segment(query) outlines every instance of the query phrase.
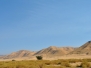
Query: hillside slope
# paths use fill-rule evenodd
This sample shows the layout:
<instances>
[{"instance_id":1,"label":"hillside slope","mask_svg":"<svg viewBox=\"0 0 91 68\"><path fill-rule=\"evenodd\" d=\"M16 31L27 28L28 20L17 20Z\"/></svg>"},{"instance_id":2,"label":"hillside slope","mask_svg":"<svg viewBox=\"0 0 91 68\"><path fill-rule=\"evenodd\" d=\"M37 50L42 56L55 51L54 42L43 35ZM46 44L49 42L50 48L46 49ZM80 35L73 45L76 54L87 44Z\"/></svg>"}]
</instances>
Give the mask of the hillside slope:
<instances>
[{"instance_id":1,"label":"hillside slope","mask_svg":"<svg viewBox=\"0 0 91 68\"><path fill-rule=\"evenodd\" d=\"M89 41L87 42L80 47L76 49L72 52L69 54L82 54L91 55L91 41Z\"/></svg>"},{"instance_id":2,"label":"hillside slope","mask_svg":"<svg viewBox=\"0 0 91 68\"><path fill-rule=\"evenodd\" d=\"M50 46L50 47L43 49L34 54L34 56L38 55L47 56L45 57L52 56L60 56L65 55L74 50L74 48L70 47L60 47Z\"/></svg>"},{"instance_id":3,"label":"hillside slope","mask_svg":"<svg viewBox=\"0 0 91 68\"><path fill-rule=\"evenodd\" d=\"M21 51L14 52L6 56L4 56L4 58L9 59L13 58L17 58L28 57L32 56L35 52L30 51L26 50L19 50Z\"/></svg>"}]
</instances>

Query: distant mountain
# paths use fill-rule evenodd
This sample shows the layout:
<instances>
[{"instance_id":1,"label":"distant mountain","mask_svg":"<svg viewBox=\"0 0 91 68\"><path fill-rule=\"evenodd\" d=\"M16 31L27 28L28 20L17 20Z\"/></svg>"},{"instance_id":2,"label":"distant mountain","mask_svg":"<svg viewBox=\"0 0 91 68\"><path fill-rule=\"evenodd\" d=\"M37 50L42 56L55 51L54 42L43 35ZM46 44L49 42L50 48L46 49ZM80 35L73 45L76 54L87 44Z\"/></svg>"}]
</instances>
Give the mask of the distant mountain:
<instances>
[{"instance_id":1,"label":"distant mountain","mask_svg":"<svg viewBox=\"0 0 91 68\"><path fill-rule=\"evenodd\" d=\"M74 50L74 48L70 47L62 47L50 46L50 47L43 49L35 53L34 56L40 55L48 57L49 56L60 56L65 55Z\"/></svg>"},{"instance_id":2,"label":"distant mountain","mask_svg":"<svg viewBox=\"0 0 91 68\"><path fill-rule=\"evenodd\" d=\"M50 46L50 47L43 49L37 52L30 51L26 50L22 50L15 52L14 52L10 54L5 56L1 56L0 58L7 59L17 58L21 58L28 57L26 58L33 57L39 55L41 55L45 57L52 56L60 56L68 54L68 53L73 51L75 49L71 47L62 47Z\"/></svg>"},{"instance_id":3,"label":"distant mountain","mask_svg":"<svg viewBox=\"0 0 91 68\"><path fill-rule=\"evenodd\" d=\"M17 58L29 57L33 55L35 52L30 51L26 50L19 50L21 51L14 52L8 55L3 57L4 58L6 59Z\"/></svg>"},{"instance_id":4,"label":"distant mountain","mask_svg":"<svg viewBox=\"0 0 91 68\"><path fill-rule=\"evenodd\" d=\"M80 47L76 49L72 52L69 54L82 54L91 55L91 41L89 41L87 42Z\"/></svg>"},{"instance_id":5,"label":"distant mountain","mask_svg":"<svg viewBox=\"0 0 91 68\"><path fill-rule=\"evenodd\" d=\"M66 55L67 56L68 55L72 56L70 55L74 54L79 56L79 54L91 55L91 41L89 41L87 42L80 47L76 48L70 47L61 47L51 46L49 47L36 52L26 50L22 50L15 52L14 52L10 54L5 56L4 54L4 56L0 55L0 58L7 59L17 58L21 58L28 57L26 58L33 57L31 59L36 57L34 56L40 56L38 55L45 57L54 57Z\"/></svg>"},{"instance_id":6,"label":"distant mountain","mask_svg":"<svg viewBox=\"0 0 91 68\"><path fill-rule=\"evenodd\" d=\"M6 55L0 55L0 58L2 58Z\"/></svg>"}]
</instances>

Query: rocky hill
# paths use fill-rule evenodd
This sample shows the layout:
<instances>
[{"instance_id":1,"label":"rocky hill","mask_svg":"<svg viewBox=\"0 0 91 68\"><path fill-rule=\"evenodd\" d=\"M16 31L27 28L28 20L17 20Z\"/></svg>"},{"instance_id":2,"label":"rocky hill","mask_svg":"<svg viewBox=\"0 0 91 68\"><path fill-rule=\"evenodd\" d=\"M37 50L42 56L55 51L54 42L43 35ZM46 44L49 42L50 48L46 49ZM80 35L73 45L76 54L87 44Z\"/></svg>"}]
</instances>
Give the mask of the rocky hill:
<instances>
[{"instance_id":1,"label":"rocky hill","mask_svg":"<svg viewBox=\"0 0 91 68\"><path fill-rule=\"evenodd\" d=\"M28 57L32 56L35 52L30 51L26 50L19 50L21 51L14 52L8 55L3 57L3 58L7 59L16 58Z\"/></svg>"},{"instance_id":2,"label":"rocky hill","mask_svg":"<svg viewBox=\"0 0 91 68\"><path fill-rule=\"evenodd\" d=\"M43 49L34 54L34 56L39 55L46 56L44 57L53 56L60 56L65 55L74 50L74 48L70 47L60 47L50 46L50 47Z\"/></svg>"},{"instance_id":3,"label":"rocky hill","mask_svg":"<svg viewBox=\"0 0 91 68\"><path fill-rule=\"evenodd\" d=\"M15 52L12 53L6 56L0 56L0 58L7 59L17 58L30 57L34 57L40 55L44 57L49 57L62 56L67 55L65 56L70 55L71 56L75 54L77 56L84 54L85 55L91 55L91 41L89 41L87 42L81 46L77 48L69 47L61 47L51 46L49 47L36 52L26 50L22 50Z\"/></svg>"},{"instance_id":4,"label":"rocky hill","mask_svg":"<svg viewBox=\"0 0 91 68\"><path fill-rule=\"evenodd\" d=\"M89 41L87 42L80 47L76 49L72 52L69 54L80 54L91 55L91 41Z\"/></svg>"}]
</instances>

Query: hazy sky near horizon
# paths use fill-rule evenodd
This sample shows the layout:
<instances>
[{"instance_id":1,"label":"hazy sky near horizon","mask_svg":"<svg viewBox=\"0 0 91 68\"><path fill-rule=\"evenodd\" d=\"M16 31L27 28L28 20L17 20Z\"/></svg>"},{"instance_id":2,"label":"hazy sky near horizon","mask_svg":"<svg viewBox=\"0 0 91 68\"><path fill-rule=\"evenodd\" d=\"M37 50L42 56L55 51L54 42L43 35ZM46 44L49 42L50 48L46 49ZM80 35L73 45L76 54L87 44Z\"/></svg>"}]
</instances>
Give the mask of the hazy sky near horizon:
<instances>
[{"instance_id":1,"label":"hazy sky near horizon","mask_svg":"<svg viewBox=\"0 0 91 68\"><path fill-rule=\"evenodd\" d=\"M0 54L8 54L15 51L22 50L29 50L36 51L41 49L44 48L51 46L55 46L59 47L68 46L76 47L80 46L86 42L90 40L91 40L91 0L0 0Z\"/></svg>"}]
</instances>

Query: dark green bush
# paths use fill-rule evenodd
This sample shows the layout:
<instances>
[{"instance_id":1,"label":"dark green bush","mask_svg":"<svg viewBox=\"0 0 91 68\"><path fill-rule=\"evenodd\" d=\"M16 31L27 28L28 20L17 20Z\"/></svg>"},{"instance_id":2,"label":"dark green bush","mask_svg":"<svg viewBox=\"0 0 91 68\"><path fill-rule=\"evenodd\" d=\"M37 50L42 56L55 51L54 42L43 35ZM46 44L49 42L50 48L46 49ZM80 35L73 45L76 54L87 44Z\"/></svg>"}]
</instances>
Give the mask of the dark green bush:
<instances>
[{"instance_id":1,"label":"dark green bush","mask_svg":"<svg viewBox=\"0 0 91 68\"><path fill-rule=\"evenodd\" d=\"M42 60L42 56L36 56L37 60Z\"/></svg>"}]
</instances>

